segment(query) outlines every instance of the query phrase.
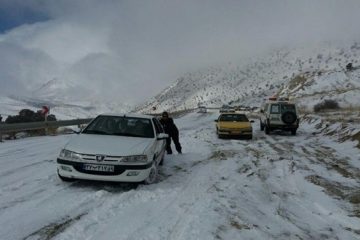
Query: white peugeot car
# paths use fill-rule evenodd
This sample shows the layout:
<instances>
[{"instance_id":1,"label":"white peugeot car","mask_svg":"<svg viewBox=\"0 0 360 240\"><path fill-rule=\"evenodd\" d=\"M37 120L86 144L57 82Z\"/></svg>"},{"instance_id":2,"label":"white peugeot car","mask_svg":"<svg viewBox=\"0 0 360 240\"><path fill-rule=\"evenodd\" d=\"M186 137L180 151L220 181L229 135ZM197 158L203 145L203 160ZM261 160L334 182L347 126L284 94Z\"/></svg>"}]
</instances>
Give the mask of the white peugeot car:
<instances>
[{"instance_id":1,"label":"white peugeot car","mask_svg":"<svg viewBox=\"0 0 360 240\"><path fill-rule=\"evenodd\" d=\"M61 151L57 161L57 169L59 177L63 180L81 179L105 181L128 182L142 182L150 184L156 181L158 170L158 166L162 164L165 151L167 134L164 133L161 125L157 118L152 116L136 114L102 114L93 119L86 128L70 140Z\"/></svg>"}]
</instances>

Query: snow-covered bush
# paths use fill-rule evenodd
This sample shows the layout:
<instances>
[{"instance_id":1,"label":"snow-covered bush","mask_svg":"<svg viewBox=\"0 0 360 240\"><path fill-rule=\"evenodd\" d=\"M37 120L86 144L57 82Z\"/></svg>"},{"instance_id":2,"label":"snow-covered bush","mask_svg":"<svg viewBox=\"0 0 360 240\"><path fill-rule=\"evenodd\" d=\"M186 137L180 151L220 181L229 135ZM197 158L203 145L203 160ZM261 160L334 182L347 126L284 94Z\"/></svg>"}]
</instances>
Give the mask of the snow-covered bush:
<instances>
[{"instance_id":1,"label":"snow-covered bush","mask_svg":"<svg viewBox=\"0 0 360 240\"><path fill-rule=\"evenodd\" d=\"M314 105L314 112L318 112L322 111L327 110L339 109L340 108L338 102L334 100L328 99L322 102L318 103L319 104Z\"/></svg>"}]
</instances>

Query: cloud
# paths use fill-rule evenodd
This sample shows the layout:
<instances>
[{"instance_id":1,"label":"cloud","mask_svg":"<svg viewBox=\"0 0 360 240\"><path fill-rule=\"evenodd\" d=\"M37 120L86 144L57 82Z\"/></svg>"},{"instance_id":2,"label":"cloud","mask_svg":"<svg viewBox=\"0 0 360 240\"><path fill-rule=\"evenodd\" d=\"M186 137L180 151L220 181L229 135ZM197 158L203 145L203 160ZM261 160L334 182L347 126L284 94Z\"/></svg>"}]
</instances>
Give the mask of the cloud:
<instances>
[{"instance_id":1,"label":"cloud","mask_svg":"<svg viewBox=\"0 0 360 240\"><path fill-rule=\"evenodd\" d=\"M28 22L30 24L39 21L44 21L48 19L47 12L43 7L42 1L34 0L29 0L25 1L19 0L0 0L0 33Z\"/></svg>"},{"instance_id":2,"label":"cloud","mask_svg":"<svg viewBox=\"0 0 360 240\"><path fill-rule=\"evenodd\" d=\"M359 19L360 2L356 0L341 1L329 0L313 1L309 0L297 1L273 0L274 1L248 0L237 1L233 0L216 1L184 0L121 1L113 0L98 1L92 0L84 1L76 0L22 1L7 1L2 10L20 8L46 17L30 23L24 20L25 24L0 35L0 62L2 93L21 89L25 92L55 78L68 82L102 100L120 101L134 103L142 101L162 90L183 73L214 64L237 60L259 53L273 47L328 41L357 40L360 36L357 26ZM79 95L83 98L87 94Z\"/></svg>"}]
</instances>

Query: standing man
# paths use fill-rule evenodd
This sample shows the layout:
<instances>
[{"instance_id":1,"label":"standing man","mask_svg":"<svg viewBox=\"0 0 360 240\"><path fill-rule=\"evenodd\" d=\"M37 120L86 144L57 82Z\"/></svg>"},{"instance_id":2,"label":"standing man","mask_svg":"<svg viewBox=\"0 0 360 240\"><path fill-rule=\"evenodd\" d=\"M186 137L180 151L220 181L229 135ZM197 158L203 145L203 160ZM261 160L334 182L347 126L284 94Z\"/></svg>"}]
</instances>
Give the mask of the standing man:
<instances>
[{"instance_id":1,"label":"standing man","mask_svg":"<svg viewBox=\"0 0 360 240\"><path fill-rule=\"evenodd\" d=\"M2 135L0 131L0 142L4 142L2 140ZM2 117L0 113L0 125L2 122Z\"/></svg>"},{"instance_id":2,"label":"standing man","mask_svg":"<svg viewBox=\"0 0 360 240\"><path fill-rule=\"evenodd\" d=\"M182 149L181 145L179 141L179 133L178 129L174 123L173 119L169 117L168 113L167 112L163 112L160 121L163 126L165 133L169 135L169 136L166 140L166 148L167 154L172 154L171 143L171 139L172 139L175 145L177 152L181 154L182 153Z\"/></svg>"}]
</instances>

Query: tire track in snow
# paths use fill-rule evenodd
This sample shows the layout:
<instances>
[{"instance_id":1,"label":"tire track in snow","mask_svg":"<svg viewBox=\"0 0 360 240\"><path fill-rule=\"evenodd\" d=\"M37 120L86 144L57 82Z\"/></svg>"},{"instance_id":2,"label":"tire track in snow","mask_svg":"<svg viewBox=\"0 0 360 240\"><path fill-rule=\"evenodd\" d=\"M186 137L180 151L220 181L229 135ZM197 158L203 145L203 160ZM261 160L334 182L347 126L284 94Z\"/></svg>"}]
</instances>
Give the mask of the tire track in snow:
<instances>
[{"instance_id":1,"label":"tire track in snow","mask_svg":"<svg viewBox=\"0 0 360 240\"><path fill-rule=\"evenodd\" d=\"M302 147L302 151L296 151L296 158L302 162L296 161L294 168L299 168L298 165L300 164L304 165L299 169L303 169L310 173L315 171L315 174L319 174L310 166L307 164L315 164L319 166L322 166L328 170L332 170L336 172L345 178L350 178L354 179L358 182L357 175L360 170L350 166L349 165L346 157L342 158L340 153L334 149L328 146L319 143L319 139L315 139L307 138ZM313 181L309 181L317 185L322 185L325 189L331 187L328 191L333 192L331 189L334 189L335 193L344 190L349 189L349 187L335 182L332 183L328 181L325 185L319 184ZM327 231L329 233L317 237L325 238L333 235L333 229L329 227ZM345 210L349 211L349 209L344 206L344 202L340 202L339 206ZM287 146L289 143L281 143L281 141L277 141L279 145ZM356 233L358 231L350 228L352 232ZM340 226L341 228L346 229L348 228ZM287 216L291 216L291 214L287 214ZM307 181L308 179L306 176L305 178ZM309 236L314 237L312 234ZM285 210L286 213L289 210ZM309 159L313 159L309 161Z\"/></svg>"},{"instance_id":2,"label":"tire track in snow","mask_svg":"<svg viewBox=\"0 0 360 240\"><path fill-rule=\"evenodd\" d=\"M283 141L281 136L270 136L261 141L258 141L254 144L245 148L250 156L250 161L242 165L239 169L239 173L246 174L246 178L252 178L247 186L251 186L251 182L255 181L255 179L259 179L263 187L260 192L262 196L256 197L268 199L269 203L277 205L273 214L283 218L287 225L292 225L289 231L276 234L261 226L257 226L267 237L277 239L287 237L311 239L327 239L332 236L336 239L334 230L330 227L326 227L327 216L318 215L319 220L324 221L324 226L321 234L316 228L302 221L304 217L313 215L312 211L306 207L307 202L302 203L306 191L296 188L298 180L293 180L298 178L297 170L307 169L304 157L297 151L288 151L296 144L297 138L294 142L288 141ZM250 220L240 218L248 226L253 226ZM247 202L246 194L244 196L244 202ZM276 181L271 176L276 174ZM299 209L303 209L302 213L298 213ZM252 171L255 174L247 174ZM300 176L302 181L306 181ZM245 211L244 207L239 207ZM254 184L258 187L260 184Z\"/></svg>"}]
</instances>

